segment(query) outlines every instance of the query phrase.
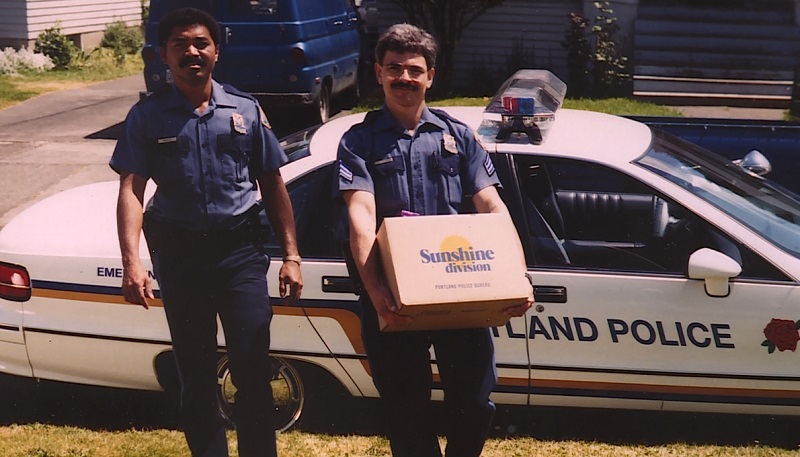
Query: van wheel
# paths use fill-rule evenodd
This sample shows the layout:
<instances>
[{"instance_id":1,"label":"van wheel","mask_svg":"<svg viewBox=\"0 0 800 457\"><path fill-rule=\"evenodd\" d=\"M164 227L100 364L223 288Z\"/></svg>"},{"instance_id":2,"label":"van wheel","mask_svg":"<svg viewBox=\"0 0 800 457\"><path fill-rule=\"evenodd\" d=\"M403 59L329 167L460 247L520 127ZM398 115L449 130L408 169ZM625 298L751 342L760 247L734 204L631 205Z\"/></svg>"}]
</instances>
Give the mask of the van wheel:
<instances>
[{"instance_id":1,"label":"van wheel","mask_svg":"<svg viewBox=\"0 0 800 457\"><path fill-rule=\"evenodd\" d=\"M361 97L361 79L357 74L353 86L347 89L343 94L343 109L351 109L357 105Z\"/></svg>"},{"instance_id":2,"label":"van wheel","mask_svg":"<svg viewBox=\"0 0 800 457\"><path fill-rule=\"evenodd\" d=\"M303 410L306 396L300 376L296 369L280 358L271 357L273 375L270 385L273 394L275 409L275 418L276 430L281 432L290 429L299 419ZM223 354L219 360L217 369L218 387L217 393L220 411L225 419L232 428L235 426L235 416L233 411L236 389L232 381L229 369L229 360L227 355Z\"/></svg>"},{"instance_id":3,"label":"van wheel","mask_svg":"<svg viewBox=\"0 0 800 457\"><path fill-rule=\"evenodd\" d=\"M313 114L315 123L319 123L322 124L328 122L330 115L330 93L327 84L323 83L321 87L319 96L314 104L314 112Z\"/></svg>"}]
</instances>

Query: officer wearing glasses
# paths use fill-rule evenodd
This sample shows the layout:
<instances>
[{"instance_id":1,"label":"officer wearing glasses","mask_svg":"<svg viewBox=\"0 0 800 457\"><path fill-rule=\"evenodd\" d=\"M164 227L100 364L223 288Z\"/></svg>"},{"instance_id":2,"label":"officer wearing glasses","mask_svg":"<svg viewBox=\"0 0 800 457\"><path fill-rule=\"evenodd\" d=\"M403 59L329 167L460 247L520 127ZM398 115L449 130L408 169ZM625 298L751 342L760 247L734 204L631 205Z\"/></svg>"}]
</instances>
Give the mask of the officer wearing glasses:
<instances>
[{"instance_id":1,"label":"officer wearing glasses","mask_svg":"<svg viewBox=\"0 0 800 457\"><path fill-rule=\"evenodd\" d=\"M302 285L292 206L278 167L288 161L257 102L250 96L214 81L211 76L219 54L220 30L214 18L199 10L187 8L172 11L161 19L158 32L162 60L170 67L175 83L133 106L127 117L125 134L119 141L109 164L120 174L117 219L123 266L123 293L126 301L148 308L154 297L151 282L139 256L139 242L143 224L168 322L181 383L181 421L192 456L223 457L228 455L226 427L220 416L217 400L217 317L221 321L233 381L237 388L234 410L240 456L262 457L276 455L274 408L270 384L272 372L269 354L271 313L266 277L269 259L264 250L257 200L260 190L271 225L286 254L279 275L279 291L288 301L299 300ZM148 178L158 183L152 206L143 218L143 197Z\"/></svg>"},{"instance_id":2,"label":"officer wearing glasses","mask_svg":"<svg viewBox=\"0 0 800 457\"><path fill-rule=\"evenodd\" d=\"M363 123L354 126L343 136L338 149L338 188L346 204L350 225L350 248L366 293L361 295L363 337L373 379L380 394L392 451L395 457L442 457L431 409L432 374L429 349L433 346L445 396L447 457L479 457L489 431L495 408L488 396L496 384L493 342L488 328L383 333L379 331L378 316L395 326L411 319L399 314L391 293L382 280L375 233L384 218L412 214L430 215L466 212L508 212L497 191L499 181L489 156L469 127L444 113L427 107L424 98L434 79L437 45L430 33L409 24L397 24L388 29L377 42L375 73L386 100L381 110L368 113ZM509 315L520 316L531 306L531 302L506 310Z\"/></svg>"}]
</instances>

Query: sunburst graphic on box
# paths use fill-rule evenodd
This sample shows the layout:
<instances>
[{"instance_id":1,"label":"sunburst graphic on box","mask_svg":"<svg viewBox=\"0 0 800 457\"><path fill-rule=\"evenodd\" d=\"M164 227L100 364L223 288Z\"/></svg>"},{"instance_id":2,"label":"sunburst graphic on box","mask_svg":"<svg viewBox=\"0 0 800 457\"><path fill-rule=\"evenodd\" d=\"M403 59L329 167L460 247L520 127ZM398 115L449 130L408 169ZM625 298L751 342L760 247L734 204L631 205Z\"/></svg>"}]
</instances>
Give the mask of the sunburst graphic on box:
<instances>
[{"instance_id":1,"label":"sunburst graphic on box","mask_svg":"<svg viewBox=\"0 0 800 457\"><path fill-rule=\"evenodd\" d=\"M443 239L440 245L441 252L449 252L453 253L466 252L470 252L472 249L471 242L461 235L450 235ZM452 262L452 264L462 266L469 264L473 264L474 260L469 258L469 256L460 256L456 257L454 254L453 258L459 259Z\"/></svg>"}]
</instances>

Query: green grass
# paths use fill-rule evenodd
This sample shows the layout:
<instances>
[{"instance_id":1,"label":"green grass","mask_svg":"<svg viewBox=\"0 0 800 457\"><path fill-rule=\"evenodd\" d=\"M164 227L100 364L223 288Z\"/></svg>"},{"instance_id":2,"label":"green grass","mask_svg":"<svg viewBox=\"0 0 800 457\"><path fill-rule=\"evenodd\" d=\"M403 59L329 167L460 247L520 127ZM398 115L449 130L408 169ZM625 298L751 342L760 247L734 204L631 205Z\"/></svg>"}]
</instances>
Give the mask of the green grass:
<instances>
[{"instance_id":1,"label":"green grass","mask_svg":"<svg viewBox=\"0 0 800 457\"><path fill-rule=\"evenodd\" d=\"M129 55L121 65L114 58L111 49L98 48L81 59L72 69L38 73L28 72L17 75L0 75L0 109L4 108L48 92L76 88L97 82L105 81L142 73L143 65L141 58L135 55Z\"/></svg>"},{"instance_id":2,"label":"green grass","mask_svg":"<svg viewBox=\"0 0 800 457\"><path fill-rule=\"evenodd\" d=\"M33 424L29 425L13 425L0 427L0 448L4 457L183 457L189 454L181 432L173 430L131 430L118 432L96 431L72 427ZM622 445L580 441L551 441L525 437L515 438L490 439L484 448L483 457L550 457L556 456L606 457L629 456L688 457L733 456L744 457L769 457L798 456L796 451L755 444L748 446L670 444L654 445ZM304 433L292 431L278 435L279 454L288 457L327 457L390 456L388 441L384 438L376 436L342 436ZM235 433L229 432L229 443L232 457L237 455Z\"/></svg>"}]
</instances>

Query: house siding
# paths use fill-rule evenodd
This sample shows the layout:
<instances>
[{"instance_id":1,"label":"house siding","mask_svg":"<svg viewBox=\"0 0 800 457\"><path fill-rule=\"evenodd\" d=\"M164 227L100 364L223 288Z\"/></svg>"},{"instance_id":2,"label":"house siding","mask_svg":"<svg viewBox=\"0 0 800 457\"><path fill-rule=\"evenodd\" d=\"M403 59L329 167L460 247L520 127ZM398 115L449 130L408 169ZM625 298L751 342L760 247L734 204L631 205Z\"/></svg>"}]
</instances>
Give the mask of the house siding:
<instances>
[{"instance_id":1,"label":"house siding","mask_svg":"<svg viewBox=\"0 0 800 457\"><path fill-rule=\"evenodd\" d=\"M41 32L58 24L61 28L64 35L73 37L82 48L91 47L97 39L84 39L88 36L101 36L108 24L121 20L130 26L137 26L141 24L142 5L140 0L4 0L0 5L0 46L26 44L31 45Z\"/></svg>"},{"instance_id":2,"label":"house siding","mask_svg":"<svg viewBox=\"0 0 800 457\"><path fill-rule=\"evenodd\" d=\"M519 63L526 67L548 69L562 79L567 80L566 52L561 43L569 26L568 16L570 12L582 13L582 0L556 1L530 0L506 0L498 6L488 10L465 30L457 47L454 64L453 86L469 92L494 91L501 82L517 69ZM378 24L380 33L393 24L407 20L403 11L390 0L378 0Z\"/></svg>"}]
</instances>

